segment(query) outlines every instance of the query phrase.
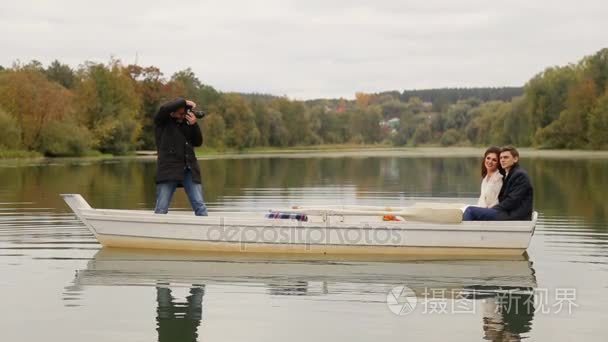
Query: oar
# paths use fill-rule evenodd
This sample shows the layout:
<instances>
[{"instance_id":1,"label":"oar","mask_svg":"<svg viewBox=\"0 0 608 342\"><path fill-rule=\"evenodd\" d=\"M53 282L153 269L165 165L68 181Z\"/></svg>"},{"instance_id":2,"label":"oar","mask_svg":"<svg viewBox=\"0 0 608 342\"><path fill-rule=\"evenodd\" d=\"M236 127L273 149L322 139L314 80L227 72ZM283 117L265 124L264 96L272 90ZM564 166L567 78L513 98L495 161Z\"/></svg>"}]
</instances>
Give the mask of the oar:
<instances>
[{"instance_id":1,"label":"oar","mask_svg":"<svg viewBox=\"0 0 608 342\"><path fill-rule=\"evenodd\" d=\"M415 207L433 208L440 209L461 209L466 207L470 205L471 204L459 203L437 202L416 202L412 205Z\"/></svg>"},{"instance_id":2,"label":"oar","mask_svg":"<svg viewBox=\"0 0 608 342\"><path fill-rule=\"evenodd\" d=\"M407 207L373 206L357 205L330 205L321 207L315 206L292 206L292 209L303 209L316 208L336 209L359 210L382 211L394 212L404 210L408 210L412 208L422 208L445 209L461 209L469 205L462 203L434 202L416 202L412 205Z\"/></svg>"},{"instance_id":3,"label":"oar","mask_svg":"<svg viewBox=\"0 0 608 342\"><path fill-rule=\"evenodd\" d=\"M372 210L337 209L331 209L319 207L307 207L309 208L287 209L277 209L276 211L291 213L295 213L311 215L348 216L379 216L390 215L401 216L416 221L440 223L460 223L462 220L462 211L458 209L448 208L423 208L419 207L413 208L401 208L402 210L394 211Z\"/></svg>"},{"instance_id":4,"label":"oar","mask_svg":"<svg viewBox=\"0 0 608 342\"><path fill-rule=\"evenodd\" d=\"M358 210L375 211L382 211L393 212L398 211L407 210L412 207L401 207L379 206L375 206L353 205L330 205L319 207L321 206L300 206L296 205L291 207L291 209L305 209L324 210L322 209L329 210L355 210L360 211Z\"/></svg>"}]
</instances>

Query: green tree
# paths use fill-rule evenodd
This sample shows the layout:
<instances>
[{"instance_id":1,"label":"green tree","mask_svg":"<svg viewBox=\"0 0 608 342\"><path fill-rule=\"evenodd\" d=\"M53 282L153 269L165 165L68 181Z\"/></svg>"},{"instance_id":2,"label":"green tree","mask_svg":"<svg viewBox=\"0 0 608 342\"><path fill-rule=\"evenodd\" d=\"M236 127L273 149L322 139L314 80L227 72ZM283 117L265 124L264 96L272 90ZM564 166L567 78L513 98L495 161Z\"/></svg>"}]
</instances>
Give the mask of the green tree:
<instances>
[{"instance_id":1,"label":"green tree","mask_svg":"<svg viewBox=\"0 0 608 342\"><path fill-rule=\"evenodd\" d=\"M400 116L399 127L397 131L392 140L394 145L401 146L406 145L412 138L418 125L416 121L414 113L413 113L408 110Z\"/></svg>"},{"instance_id":2,"label":"green tree","mask_svg":"<svg viewBox=\"0 0 608 342\"><path fill-rule=\"evenodd\" d=\"M0 127L2 127L2 134L0 134L0 149L11 149L13 150L21 148L21 128L19 125L17 120L13 117L0 108Z\"/></svg>"},{"instance_id":3,"label":"green tree","mask_svg":"<svg viewBox=\"0 0 608 342\"><path fill-rule=\"evenodd\" d=\"M288 144L291 146L310 143L311 131L310 126L309 115L305 106L299 101L291 101L286 98L281 98L274 101L273 106L276 109L281 113L284 124L289 134Z\"/></svg>"},{"instance_id":4,"label":"green tree","mask_svg":"<svg viewBox=\"0 0 608 342\"><path fill-rule=\"evenodd\" d=\"M289 133L286 127L282 118L282 113L277 110L271 107L268 111L269 133L269 141L268 141L271 146L282 147L286 147L289 143Z\"/></svg>"},{"instance_id":5,"label":"green tree","mask_svg":"<svg viewBox=\"0 0 608 342\"><path fill-rule=\"evenodd\" d=\"M556 148L567 148L571 149L580 148L584 148L588 146L587 136L588 126L587 121L589 116L592 111L596 101L596 87L594 81L590 79L585 79L571 85L566 103L566 107L560 114L559 118L537 132L535 137L538 145L543 147Z\"/></svg>"},{"instance_id":6,"label":"green tree","mask_svg":"<svg viewBox=\"0 0 608 342\"><path fill-rule=\"evenodd\" d=\"M443 127L441 127L442 132L443 131L453 128L459 130L464 129L469 120L471 109L479 103L472 101L461 101L449 106L447 110L443 116Z\"/></svg>"},{"instance_id":7,"label":"green tree","mask_svg":"<svg viewBox=\"0 0 608 342\"><path fill-rule=\"evenodd\" d=\"M226 129L224 120L220 115L216 114L209 114L203 121L202 125L204 141L204 145L209 147L221 149L224 147L224 138Z\"/></svg>"},{"instance_id":8,"label":"green tree","mask_svg":"<svg viewBox=\"0 0 608 342\"><path fill-rule=\"evenodd\" d=\"M311 138L311 144L323 144L323 139L321 133L321 129L323 124L322 122L324 115L324 107L316 105L318 106L314 106L308 110L309 114L309 123Z\"/></svg>"},{"instance_id":9,"label":"green tree","mask_svg":"<svg viewBox=\"0 0 608 342\"><path fill-rule=\"evenodd\" d=\"M603 93L608 85L608 48L604 48L599 51L593 55L586 57L580 62L580 66L583 71L583 76L586 78L591 78L596 86L599 93Z\"/></svg>"},{"instance_id":10,"label":"green tree","mask_svg":"<svg viewBox=\"0 0 608 342\"><path fill-rule=\"evenodd\" d=\"M588 139L591 147L597 149L608 149L608 91L606 91L602 97L598 99L597 104L593 110L589 115L589 126Z\"/></svg>"},{"instance_id":11,"label":"green tree","mask_svg":"<svg viewBox=\"0 0 608 342\"><path fill-rule=\"evenodd\" d=\"M210 111L210 107L216 105L220 99L220 94L211 86L203 84L190 68L186 68L173 74L170 81L179 85L182 90L181 96L185 97L194 101L200 107L199 109Z\"/></svg>"},{"instance_id":12,"label":"green tree","mask_svg":"<svg viewBox=\"0 0 608 342\"><path fill-rule=\"evenodd\" d=\"M39 61L34 59L29 62L29 63L21 65L19 64L16 65L15 70L29 71L37 73L41 73L44 74L44 68L43 64Z\"/></svg>"},{"instance_id":13,"label":"green tree","mask_svg":"<svg viewBox=\"0 0 608 342\"><path fill-rule=\"evenodd\" d=\"M507 117L511 114L510 107L510 103L507 103L500 106L496 114L492 117L490 129L489 135L490 134L489 144L494 145L506 145L511 143L509 137L505 128L506 124Z\"/></svg>"},{"instance_id":14,"label":"green tree","mask_svg":"<svg viewBox=\"0 0 608 342\"><path fill-rule=\"evenodd\" d=\"M413 136L412 140L414 145L418 145L423 144L430 142L432 138L432 134L430 126L427 124L420 124L416 129Z\"/></svg>"},{"instance_id":15,"label":"green tree","mask_svg":"<svg viewBox=\"0 0 608 342\"><path fill-rule=\"evenodd\" d=\"M470 120L464 130L467 139L474 144L479 145L487 145L492 143L491 131L493 122L502 110L504 102L498 101L493 101L484 103L477 107L472 109L470 115Z\"/></svg>"},{"instance_id":16,"label":"green tree","mask_svg":"<svg viewBox=\"0 0 608 342\"><path fill-rule=\"evenodd\" d=\"M42 129L41 136L41 144L40 151L46 155L55 157L66 156L80 156L84 155L90 150L91 144L91 133L84 127L77 125L75 121L71 120L52 121Z\"/></svg>"},{"instance_id":17,"label":"green tree","mask_svg":"<svg viewBox=\"0 0 608 342\"><path fill-rule=\"evenodd\" d=\"M60 84L64 87L68 89L74 88L76 81L76 77L74 72L69 65L63 64L58 61L59 60L55 60L43 71L49 80L56 82Z\"/></svg>"},{"instance_id":18,"label":"green tree","mask_svg":"<svg viewBox=\"0 0 608 342\"><path fill-rule=\"evenodd\" d=\"M137 143L137 148L150 150L155 149L154 117L159 107L163 101L170 100L171 96L167 92L167 88L162 78L163 75L159 68L153 66L143 67L135 65L129 65L126 68L138 95L141 101L141 107L139 111L142 113L141 120L142 132Z\"/></svg>"},{"instance_id":19,"label":"green tree","mask_svg":"<svg viewBox=\"0 0 608 342\"><path fill-rule=\"evenodd\" d=\"M270 144L271 126L270 117L268 112L269 108L260 100L255 99L251 101L251 107L255 117L255 124L259 131L260 135L258 142L260 146L267 146Z\"/></svg>"},{"instance_id":20,"label":"green tree","mask_svg":"<svg viewBox=\"0 0 608 342\"><path fill-rule=\"evenodd\" d=\"M358 140L357 142L368 143L376 143L382 141L382 133L380 125L382 118L381 110L377 105L372 107L369 107L364 110L358 109L349 112L350 118L350 135Z\"/></svg>"},{"instance_id":21,"label":"green tree","mask_svg":"<svg viewBox=\"0 0 608 342\"><path fill-rule=\"evenodd\" d=\"M533 124L535 130L545 127L557 119L565 107L568 92L570 85L574 83L576 76L574 67L570 66L558 67L548 68L543 72L537 75L527 83L524 90L527 102L528 102Z\"/></svg>"},{"instance_id":22,"label":"green tree","mask_svg":"<svg viewBox=\"0 0 608 342\"><path fill-rule=\"evenodd\" d=\"M102 152L117 154L124 154L134 149L141 131L140 98L128 70L115 60L107 66L101 64L87 63L80 71L82 81L76 90L78 106L82 114L82 121L92 132L95 146Z\"/></svg>"},{"instance_id":23,"label":"green tree","mask_svg":"<svg viewBox=\"0 0 608 342\"><path fill-rule=\"evenodd\" d=\"M201 82L190 68L185 69L174 73L171 77L172 82L180 83L184 88L184 93L182 96L192 99L196 102L199 101L198 96L199 90L202 86Z\"/></svg>"},{"instance_id":24,"label":"green tree","mask_svg":"<svg viewBox=\"0 0 608 342\"><path fill-rule=\"evenodd\" d=\"M380 104L381 109L383 118L388 119L395 118L399 118L405 113L411 110L407 103L404 103L395 99L393 99L386 102Z\"/></svg>"},{"instance_id":25,"label":"green tree","mask_svg":"<svg viewBox=\"0 0 608 342\"><path fill-rule=\"evenodd\" d=\"M528 106L523 97L513 98L512 103L507 103L508 107L504 109L508 112L504 122L504 130L507 136L506 140L511 144L518 146L530 146L532 142L533 130L533 125L530 113L528 110Z\"/></svg>"},{"instance_id":26,"label":"green tree","mask_svg":"<svg viewBox=\"0 0 608 342\"><path fill-rule=\"evenodd\" d=\"M450 146L455 145L462 141L463 137L462 133L458 130L451 128L444 132L441 137L440 142L441 146Z\"/></svg>"},{"instance_id":27,"label":"green tree","mask_svg":"<svg viewBox=\"0 0 608 342\"><path fill-rule=\"evenodd\" d=\"M221 98L219 108L220 114L225 122L226 127L225 140L226 144L231 147L244 148L256 146L259 138L259 131L255 124L255 116L245 100L239 94L226 94Z\"/></svg>"}]
</instances>

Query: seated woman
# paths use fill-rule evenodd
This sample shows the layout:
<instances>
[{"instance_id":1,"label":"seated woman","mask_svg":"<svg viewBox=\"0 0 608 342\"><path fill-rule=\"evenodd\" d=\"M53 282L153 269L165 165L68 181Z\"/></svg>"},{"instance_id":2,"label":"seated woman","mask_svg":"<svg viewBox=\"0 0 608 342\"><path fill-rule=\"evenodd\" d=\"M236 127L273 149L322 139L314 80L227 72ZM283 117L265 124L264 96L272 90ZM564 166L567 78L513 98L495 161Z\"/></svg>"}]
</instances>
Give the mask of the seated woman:
<instances>
[{"instance_id":1,"label":"seated woman","mask_svg":"<svg viewBox=\"0 0 608 342\"><path fill-rule=\"evenodd\" d=\"M499 157L501 149L498 147L492 146L485 151L481 167L481 175L482 179L481 186L481 192L477 207L490 208L499 203L498 196L503 184L503 176L504 172L499 162Z\"/></svg>"},{"instance_id":2,"label":"seated woman","mask_svg":"<svg viewBox=\"0 0 608 342\"><path fill-rule=\"evenodd\" d=\"M504 172L501 167L499 161L499 157L501 150L499 147L492 146L485 151L483 161L482 159L481 172L482 179L481 186L481 193L476 207L486 208L490 208L498 204L498 198L503 182L503 174ZM470 212L469 208L464 213L463 220L471 220L469 213Z\"/></svg>"}]
</instances>

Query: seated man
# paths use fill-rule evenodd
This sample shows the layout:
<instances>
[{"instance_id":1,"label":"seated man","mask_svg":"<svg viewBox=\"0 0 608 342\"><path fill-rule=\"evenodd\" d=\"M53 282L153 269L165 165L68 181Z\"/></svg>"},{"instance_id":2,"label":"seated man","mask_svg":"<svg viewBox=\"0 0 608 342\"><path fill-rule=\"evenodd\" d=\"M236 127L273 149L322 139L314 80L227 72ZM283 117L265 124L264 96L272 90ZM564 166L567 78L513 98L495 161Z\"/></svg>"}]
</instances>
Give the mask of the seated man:
<instances>
[{"instance_id":1,"label":"seated man","mask_svg":"<svg viewBox=\"0 0 608 342\"><path fill-rule=\"evenodd\" d=\"M483 208L471 206L466 209L463 215L463 220L467 221L518 220L531 220L533 209L533 189L529 177L524 169L519 166L519 153L512 145L502 148L499 158L502 167L506 173L498 198L500 202L491 208Z\"/></svg>"}]
</instances>

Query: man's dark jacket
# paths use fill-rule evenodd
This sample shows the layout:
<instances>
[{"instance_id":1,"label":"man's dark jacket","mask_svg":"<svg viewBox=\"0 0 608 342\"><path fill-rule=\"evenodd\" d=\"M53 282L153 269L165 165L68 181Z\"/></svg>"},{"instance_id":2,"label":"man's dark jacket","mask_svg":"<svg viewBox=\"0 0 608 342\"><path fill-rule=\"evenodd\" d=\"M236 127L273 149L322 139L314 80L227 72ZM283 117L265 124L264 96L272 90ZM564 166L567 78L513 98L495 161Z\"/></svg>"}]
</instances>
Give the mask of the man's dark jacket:
<instances>
[{"instance_id":1,"label":"man's dark jacket","mask_svg":"<svg viewBox=\"0 0 608 342\"><path fill-rule=\"evenodd\" d=\"M533 209L533 189L528 175L517 163L510 171L504 181L498 197L499 203L493 208L499 211L498 220L531 220Z\"/></svg>"},{"instance_id":2,"label":"man's dark jacket","mask_svg":"<svg viewBox=\"0 0 608 342\"><path fill-rule=\"evenodd\" d=\"M184 178L184 169L189 167L192 171L193 182L197 183L201 183L200 171L193 147L197 147L202 145L203 139L201 131L197 123L193 125L188 125L185 119L181 123L170 116L171 113L186 107L186 99L179 98L162 105L154 118L155 130L155 138L157 149L157 168L156 183L160 183L174 181L182 183Z\"/></svg>"}]
</instances>

